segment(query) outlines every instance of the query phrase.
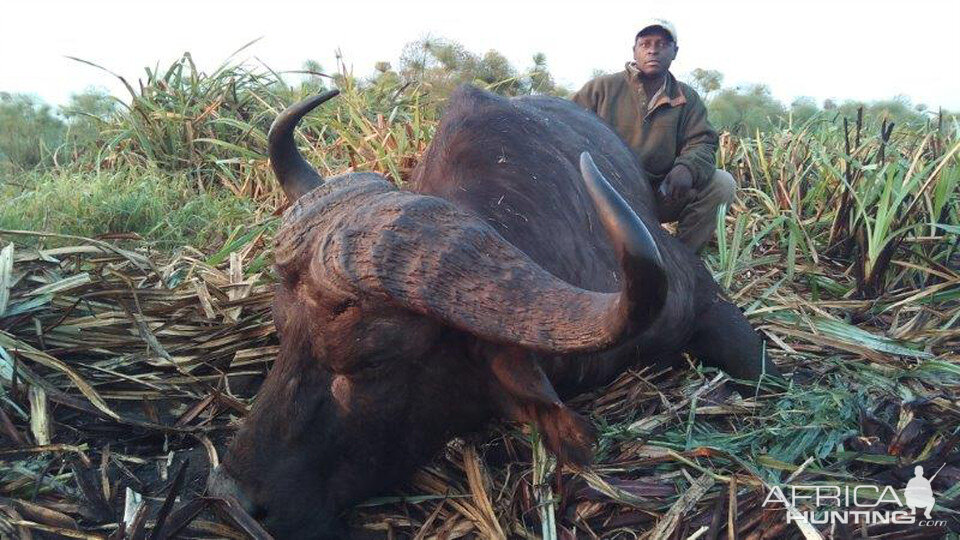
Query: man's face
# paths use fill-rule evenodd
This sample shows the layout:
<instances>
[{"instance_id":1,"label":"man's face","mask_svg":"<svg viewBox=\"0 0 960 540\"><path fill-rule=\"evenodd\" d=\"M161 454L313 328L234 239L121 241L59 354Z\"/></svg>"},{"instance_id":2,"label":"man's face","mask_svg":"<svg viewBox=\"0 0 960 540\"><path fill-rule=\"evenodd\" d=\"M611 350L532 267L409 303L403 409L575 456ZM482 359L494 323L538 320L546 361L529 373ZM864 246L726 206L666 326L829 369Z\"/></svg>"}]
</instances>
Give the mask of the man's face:
<instances>
[{"instance_id":1,"label":"man's face","mask_svg":"<svg viewBox=\"0 0 960 540\"><path fill-rule=\"evenodd\" d=\"M668 33L659 28L652 28L639 34L635 40L634 53L634 59L639 70L644 77L657 77L663 74L668 70L678 51L678 47Z\"/></svg>"}]
</instances>

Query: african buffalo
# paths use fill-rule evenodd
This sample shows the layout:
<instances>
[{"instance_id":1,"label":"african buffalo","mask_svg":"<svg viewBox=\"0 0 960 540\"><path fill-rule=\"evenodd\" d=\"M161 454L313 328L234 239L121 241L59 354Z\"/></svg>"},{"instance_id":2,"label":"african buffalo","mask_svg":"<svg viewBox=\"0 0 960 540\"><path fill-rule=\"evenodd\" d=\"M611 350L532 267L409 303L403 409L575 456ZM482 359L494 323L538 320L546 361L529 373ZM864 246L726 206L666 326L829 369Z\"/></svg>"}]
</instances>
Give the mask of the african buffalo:
<instances>
[{"instance_id":1,"label":"african buffalo","mask_svg":"<svg viewBox=\"0 0 960 540\"><path fill-rule=\"evenodd\" d=\"M310 98L287 109L276 119L269 135L270 160L281 186L292 203L276 239L275 258L279 277L273 311L282 349L223 465L212 474L210 488L214 494L234 496L275 535L286 538L334 538L344 535L339 513L405 479L453 437L477 429L493 418L535 422L551 450L565 461L583 465L591 460L592 424L564 406L560 398L609 381L619 373L650 358L685 351L737 378L754 380L777 369L763 358L762 342L736 307L720 297L718 286L695 254L659 227L653 193L634 156L614 132L590 112L559 98L532 96L508 99L465 86L452 95L437 133L406 189L400 190L378 173L350 173L323 180L296 150L292 132L301 117L337 93Z\"/></svg>"}]
</instances>

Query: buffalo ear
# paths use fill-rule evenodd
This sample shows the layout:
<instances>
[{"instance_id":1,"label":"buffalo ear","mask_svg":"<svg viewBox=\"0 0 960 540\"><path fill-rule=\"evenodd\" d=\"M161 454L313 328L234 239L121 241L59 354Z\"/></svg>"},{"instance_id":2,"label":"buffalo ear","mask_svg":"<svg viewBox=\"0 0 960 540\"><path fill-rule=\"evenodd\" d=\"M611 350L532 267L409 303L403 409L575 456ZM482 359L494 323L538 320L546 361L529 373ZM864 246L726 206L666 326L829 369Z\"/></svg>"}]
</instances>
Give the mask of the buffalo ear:
<instances>
[{"instance_id":1,"label":"buffalo ear","mask_svg":"<svg viewBox=\"0 0 960 540\"><path fill-rule=\"evenodd\" d=\"M486 356L496 384L494 392L505 415L516 421L533 423L541 433L547 448L555 454L561 462L584 466L589 464L593 457L592 446L596 438L596 431L588 420L565 406L537 362L525 351L516 347L491 346Z\"/></svg>"}]
</instances>

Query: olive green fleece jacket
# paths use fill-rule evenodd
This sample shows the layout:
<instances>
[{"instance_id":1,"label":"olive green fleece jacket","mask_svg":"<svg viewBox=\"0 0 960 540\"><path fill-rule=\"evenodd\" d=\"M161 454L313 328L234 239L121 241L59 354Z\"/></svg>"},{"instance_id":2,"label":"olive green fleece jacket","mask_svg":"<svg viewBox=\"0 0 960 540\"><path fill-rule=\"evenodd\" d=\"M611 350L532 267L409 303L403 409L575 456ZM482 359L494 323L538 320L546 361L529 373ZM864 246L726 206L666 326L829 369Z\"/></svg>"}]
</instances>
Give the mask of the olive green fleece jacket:
<instances>
[{"instance_id":1,"label":"olive green fleece jacket","mask_svg":"<svg viewBox=\"0 0 960 540\"><path fill-rule=\"evenodd\" d=\"M687 85L676 80L671 73L667 72L664 87L654 95L650 106L639 79L639 71L629 62L623 72L602 76L588 82L572 97L573 101L595 113L609 124L619 134L638 157L652 184L657 185L675 164L683 164L691 171L694 188L702 189L714 175L718 136L708 121L706 108L696 91Z\"/></svg>"}]
</instances>

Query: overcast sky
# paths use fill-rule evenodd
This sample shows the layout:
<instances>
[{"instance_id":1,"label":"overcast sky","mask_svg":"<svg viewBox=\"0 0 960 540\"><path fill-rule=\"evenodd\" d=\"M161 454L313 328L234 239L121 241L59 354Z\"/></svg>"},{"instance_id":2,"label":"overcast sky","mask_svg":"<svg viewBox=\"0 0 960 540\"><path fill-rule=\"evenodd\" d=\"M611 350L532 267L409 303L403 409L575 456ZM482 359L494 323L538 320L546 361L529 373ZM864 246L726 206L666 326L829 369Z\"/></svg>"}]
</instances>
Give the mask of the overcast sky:
<instances>
[{"instance_id":1,"label":"overcast sky","mask_svg":"<svg viewBox=\"0 0 960 540\"><path fill-rule=\"evenodd\" d=\"M328 70L335 68L334 51L339 48L356 75L370 75L376 61L386 60L396 66L403 45L428 34L457 40L476 53L496 48L520 68L530 67L532 53L544 52L556 80L572 89L579 88L596 68L616 72L628 58L638 22L651 15L671 19L677 28L680 51L671 71L682 78L696 67L722 71L726 86L755 82L768 84L775 96L788 103L795 97L876 100L906 94L913 102L960 111L960 0L860 1L733 1L611 2L595 1L377 2L358 0L331 2L163 1L16 1L0 4L0 91L36 93L49 102L63 103L71 94L92 85L104 87L121 96L126 94L117 81L107 74L65 58L68 54L98 63L134 81L143 75L144 66L167 65L188 50L202 69L213 70L232 52L256 37L263 39L240 55L240 59L261 60L276 70L296 70L309 58L318 60Z\"/></svg>"}]
</instances>

